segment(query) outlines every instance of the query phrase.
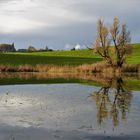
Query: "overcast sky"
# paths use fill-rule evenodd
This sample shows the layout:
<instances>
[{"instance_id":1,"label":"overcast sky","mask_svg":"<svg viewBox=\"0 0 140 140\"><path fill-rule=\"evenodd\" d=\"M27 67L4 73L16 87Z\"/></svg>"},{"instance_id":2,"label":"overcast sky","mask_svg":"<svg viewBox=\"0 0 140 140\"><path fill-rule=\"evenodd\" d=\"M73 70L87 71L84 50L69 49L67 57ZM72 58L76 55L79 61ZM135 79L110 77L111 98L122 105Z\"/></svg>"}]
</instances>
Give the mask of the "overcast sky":
<instances>
[{"instance_id":1,"label":"overcast sky","mask_svg":"<svg viewBox=\"0 0 140 140\"><path fill-rule=\"evenodd\" d=\"M129 30L131 30L132 42L140 42L140 27L139 29L140 23L140 18L139 20L140 10L139 6L140 4L140 0L0 0L0 43L10 43L15 42L16 48L26 48L30 45L40 48L44 48L47 44L50 48L57 49L62 49L67 48L71 45L77 44L78 43L82 45L85 44L89 44L94 41L96 33L96 23L99 18L103 17L105 21L108 25L114 16L118 16L122 22L126 22Z\"/></svg>"}]
</instances>

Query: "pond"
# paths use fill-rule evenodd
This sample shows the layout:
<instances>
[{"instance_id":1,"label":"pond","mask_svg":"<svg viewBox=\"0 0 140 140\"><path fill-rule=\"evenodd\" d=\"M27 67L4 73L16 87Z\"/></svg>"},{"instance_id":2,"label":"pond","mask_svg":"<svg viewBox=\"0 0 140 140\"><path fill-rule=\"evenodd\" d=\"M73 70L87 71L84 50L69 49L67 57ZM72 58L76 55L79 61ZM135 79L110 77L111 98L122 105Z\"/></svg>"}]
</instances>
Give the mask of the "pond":
<instances>
[{"instance_id":1,"label":"pond","mask_svg":"<svg viewBox=\"0 0 140 140\"><path fill-rule=\"evenodd\" d=\"M109 81L104 85L95 83L87 82L80 82L72 78L63 80L59 76L59 83L47 82L41 83L42 77L36 81L40 82L33 82L32 83L33 79L29 82L30 77L23 78L18 76L16 80L15 79L16 76L7 76L7 73L4 81L5 81L3 85L1 81L0 92L0 140L68 140L105 140L109 139L114 140L122 139L135 140L140 140L140 95L139 86L135 89L131 90L124 85L127 85L123 82L122 78L118 78L115 82ZM1 79L3 79L1 74ZM53 82L54 76L52 80Z\"/></svg>"}]
</instances>

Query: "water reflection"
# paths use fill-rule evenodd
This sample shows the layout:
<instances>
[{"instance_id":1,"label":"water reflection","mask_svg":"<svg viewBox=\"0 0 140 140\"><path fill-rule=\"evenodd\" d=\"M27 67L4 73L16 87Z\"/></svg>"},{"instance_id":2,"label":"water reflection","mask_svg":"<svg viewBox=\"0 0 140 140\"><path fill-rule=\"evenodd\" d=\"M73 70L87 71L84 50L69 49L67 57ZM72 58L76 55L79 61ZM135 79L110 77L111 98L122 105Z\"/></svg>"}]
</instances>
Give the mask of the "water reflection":
<instances>
[{"instance_id":1,"label":"water reflection","mask_svg":"<svg viewBox=\"0 0 140 140\"><path fill-rule=\"evenodd\" d=\"M114 127L118 126L120 121L122 120L126 120L127 119L127 115L129 112L131 104L132 96L132 95L131 91L125 89L125 86L122 78L120 77L113 80L111 80L106 83L106 86L101 87L100 89L92 94L91 93L91 98L96 102L97 112L97 121L99 125L101 125L109 118L113 119L112 120L112 123Z\"/></svg>"},{"instance_id":2,"label":"water reflection","mask_svg":"<svg viewBox=\"0 0 140 140\"><path fill-rule=\"evenodd\" d=\"M52 83L82 83L82 80L85 83L93 83L94 86L96 84L92 82L99 82L97 83L104 84L105 82L109 83L114 77L108 75L108 76L103 75L99 73L94 74L90 73L86 74L88 73L41 73L31 72L25 73L27 72L19 73L14 73L8 72L10 73L2 73L4 72L0 73L0 85L24 84L29 84ZM137 80L137 82L135 82L135 87L139 87L139 80L140 80L137 74L135 75L130 74L126 74L122 76L125 82L129 82L132 78L133 79Z\"/></svg>"},{"instance_id":3,"label":"water reflection","mask_svg":"<svg viewBox=\"0 0 140 140\"><path fill-rule=\"evenodd\" d=\"M140 138L139 134L140 120L139 122L140 110L139 108L140 104L140 96L139 91L132 91L128 90L128 84L120 76L114 80L95 77L99 81L106 81L100 89L100 85L94 86L82 84L40 84L32 85L34 84L24 85L14 85L0 86L1 90L0 91L0 139L14 139L23 140L27 139L36 140L36 139L43 140L47 138L51 140L61 139L66 140L76 139L82 140L87 139L91 140L96 139L114 139L134 139L134 137L131 138L130 136L138 136L137 140ZM89 76L82 78L94 78ZM127 123L121 123L126 120L127 120ZM16 74L11 76L16 78ZM112 125L115 128L117 129L112 129ZM98 123L97 125L96 117L97 117ZM86 98L90 96L90 98Z\"/></svg>"}]
</instances>

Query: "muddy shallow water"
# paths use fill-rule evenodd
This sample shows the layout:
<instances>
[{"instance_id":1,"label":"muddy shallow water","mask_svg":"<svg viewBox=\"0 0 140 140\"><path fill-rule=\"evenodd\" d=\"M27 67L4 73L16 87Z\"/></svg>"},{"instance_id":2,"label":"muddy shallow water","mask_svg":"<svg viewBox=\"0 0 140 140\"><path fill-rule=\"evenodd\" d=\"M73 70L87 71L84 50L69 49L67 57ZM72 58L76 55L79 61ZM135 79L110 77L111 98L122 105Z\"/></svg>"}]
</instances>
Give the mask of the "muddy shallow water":
<instances>
[{"instance_id":1,"label":"muddy shallow water","mask_svg":"<svg viewBox=\"0 0 140 140\"><path fill-rule=\"evenodd\" d=\"M140 140L140 91L129 91L122 96L114 96L115 92L114 89L109 90L99 87L91 86L79 84L45 84L42 85L39 84L35 85L18 85L0 86L0 140L57 140L94 140L115 139L113 140L121 139Z\"/></svg>"}]
</instances>

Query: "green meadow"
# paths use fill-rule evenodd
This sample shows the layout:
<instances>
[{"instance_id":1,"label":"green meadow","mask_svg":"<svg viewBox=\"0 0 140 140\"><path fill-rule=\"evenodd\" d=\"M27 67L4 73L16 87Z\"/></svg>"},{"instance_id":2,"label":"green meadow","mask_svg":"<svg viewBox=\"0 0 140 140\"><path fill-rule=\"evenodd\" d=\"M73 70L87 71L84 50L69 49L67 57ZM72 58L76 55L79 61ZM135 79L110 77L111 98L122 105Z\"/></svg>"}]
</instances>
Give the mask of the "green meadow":
<instances>
[{"instance_id":1,"label":"green meadow","mask_svg":"<svg viewBox=\"0 0 140 140\"><path fill-rule=\"evenodd\" d=\"M140 64L140 44L133 44L132 54L128 55L126 61L126 63L131 64Z\"/></svg>"},{"instance_id":2,"label":"green meadow","mask_svg":"<svg viewBox=\"0 0 140 140\"><path fill-rule=\"evenodd\" d=\"M19 52L13 53L1 53L0 56L0 64L3 65L12 65L14 66L27 64L32 65L41 64L58 65L75 65L88 64L95 63L102 60L102 59L97 53L96 55L93 51L86 49L82 49L84 50L66 51L59 51L45 52L41 52L23 53L17 53ZM133 47L132 54L128 55L126 59L126 63L129 64L140 64L140 44L133 44Z\"/></svg>"},{"instance_id":3,"label":"green meadow","mask_svg":"<svg viewBox=\"0 0 140 140\"><path fill-rule=\"evenodd\" d=\"M19 52L13 53L1 53L0 56L0 64L7 65L21 65L28 64L32 65L41 64L60 65L75 65L88 64L95 63L102 60L102 58L96 54L89 50L79 50L75 51L59 51L45 52L41 52L23 53L17 53Z\"/></svg>"}]
</instances>

